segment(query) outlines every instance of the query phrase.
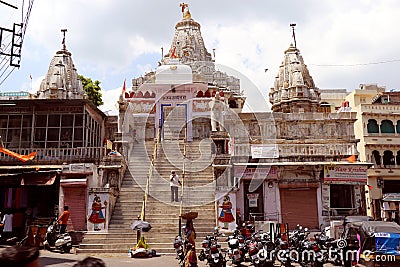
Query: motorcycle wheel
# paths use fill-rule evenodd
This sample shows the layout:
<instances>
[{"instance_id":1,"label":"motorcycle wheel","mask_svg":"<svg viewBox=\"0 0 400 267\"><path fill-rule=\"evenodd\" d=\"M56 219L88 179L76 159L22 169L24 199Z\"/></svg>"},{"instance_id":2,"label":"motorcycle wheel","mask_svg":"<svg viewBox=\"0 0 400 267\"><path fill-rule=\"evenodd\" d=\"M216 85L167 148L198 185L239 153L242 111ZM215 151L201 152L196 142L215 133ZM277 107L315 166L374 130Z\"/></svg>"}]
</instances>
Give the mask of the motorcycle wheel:
<instances>
[{"instance_id":1,"label":"motorcycle wheel","mask_svg":"<svg viewBox=\"0 0 400 267\"><path fill-rule=\"evenodd\" d=\"M205 259L205 257L203 253L200 253L199 257L198 255L198 259L201 261L204 261Z\"/></svg>"},{"instance_id":2,"label":"motorcycle wheel","mask_svg":"<svg viewBox=\"0 0 400 267\"><path fill-rule=\"evenodd\" d=\"M70 253L71 247L68 246L64 246L63 249L64 252L66 253Z\"/></svg>"}]
</instances>

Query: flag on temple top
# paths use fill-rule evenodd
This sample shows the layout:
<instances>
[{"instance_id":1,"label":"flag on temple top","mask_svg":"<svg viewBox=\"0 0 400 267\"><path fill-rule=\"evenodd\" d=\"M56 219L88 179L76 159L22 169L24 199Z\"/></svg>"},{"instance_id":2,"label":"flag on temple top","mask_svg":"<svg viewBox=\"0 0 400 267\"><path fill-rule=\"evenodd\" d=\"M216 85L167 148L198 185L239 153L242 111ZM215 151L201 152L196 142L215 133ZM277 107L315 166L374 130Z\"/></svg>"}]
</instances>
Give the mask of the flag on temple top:
<instances>
[{"instance_id":1,"label":"flag on temple top","mask_svg":"<svg viewBox=\"0 0 400 267\"><path fill-rule=\"evenodd\" d=\"M369 190L372 190L373 188L373 186L369 185L367 185Z\"/></svg>"},{"instance_id":2,"label":"flag on temple top","mask_svg":"<svg viewBox=\"0 0 400 267\"><path fill-rule=\"evenodd\" d=\"M351 163L357 162L356 161L356 156L354 155L349 156L351 157L346 158L347 161Z\"/></svg>"},{"instance_id":3,"label":"flag on temple top","mask_svg":"<svg viewBox=\"0 0 400 267\"><path fill-rule=\"evenodd\" d=\"M32 75L30 75L30 79L32 80Z\"/></svg>"},{"instance_id":4,"label":"flag on temple top","mask_svg":"<svg viewBox=\"0 0 400 267\"><path fill-rule=\"evenodd\" d=\"M126 91L126 80L125 78L122 90L122 94L124 94Z\"/></svg>"}]
</instances>

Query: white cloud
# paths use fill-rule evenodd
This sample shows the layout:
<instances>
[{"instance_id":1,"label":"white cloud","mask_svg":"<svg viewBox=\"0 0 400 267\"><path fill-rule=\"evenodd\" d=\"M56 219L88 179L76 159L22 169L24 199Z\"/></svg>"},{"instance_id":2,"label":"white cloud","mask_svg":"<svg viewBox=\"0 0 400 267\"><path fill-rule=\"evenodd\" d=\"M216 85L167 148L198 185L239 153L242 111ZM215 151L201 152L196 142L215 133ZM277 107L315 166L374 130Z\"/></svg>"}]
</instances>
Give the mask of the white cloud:
<instances>
[{"instance_id":1,"label":"white cloud","mask_svg":"<svg viewBox=\"0 0 400 267\"><path fill-rule=\"evenodd\" d=\"M103 90L101 91L102 95L102 99L104 103L103 105L99 106L99 109L108 114L109 115L118 115L118 106L117 102L121 93L122 89L122 87L118 87L120 88L117 88L105 91Z\"/></svg>"}]
</instances>

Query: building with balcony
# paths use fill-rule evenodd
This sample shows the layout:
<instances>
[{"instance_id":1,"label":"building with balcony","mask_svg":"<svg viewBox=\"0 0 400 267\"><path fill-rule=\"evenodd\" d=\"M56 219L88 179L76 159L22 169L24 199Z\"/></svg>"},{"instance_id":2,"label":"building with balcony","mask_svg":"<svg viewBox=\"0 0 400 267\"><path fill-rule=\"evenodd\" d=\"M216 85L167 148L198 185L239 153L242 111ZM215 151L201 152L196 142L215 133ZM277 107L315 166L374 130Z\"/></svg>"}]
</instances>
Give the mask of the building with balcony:
<instances>
[{"instance_id":1,"label":"building with balcony","mask_svg":"<svg viewBox=\"0 0 400 267\"><path fill-rule=\"evenodd\" d=\"M69 205L71 215L67 230L83 231L87 229L88 192L90 188L100 188L109 183L108 173L114 171L119 177L119 168L112 169L98 166L106 166L107 158L104 142L105 138L112 139L116 126L115 119L109 118L90 101L84 91L76 69L73 63L71 54L67 49L64 42L62 49L57 51L50 63L48 71L36 94L32 94L24 92L6 92L0 94L0 134L2 142L2 153L0 153L0 205L2 213L19 214L26 214L26 220L21 225L26 225L42 223L61 212L64 205ZM32 159L25 161L19 160L18 155L30 155L35 155ZM121 165L122 157L119 157L119 164L107 164L112 166ZM17 235L23 235L26 231L19 229ZM110 188L117 185L110 184Z\"/></svg>"},{"instance_id":2,"label":"building with balcony","mask_svg":"<svg viewBox=\"0 0 400 267\"><path fill-rule=\"evenodd\" d=\"M393 215L398 214L398 202L400 199L396 194L400 193L400 92L386 92L384 87L380 87L376 85L361 85L359 89L355 90L346 97L350 104L353 110L357 112L357 120L354 126L356 136L360 141L357 147L361 161L370 162L374 165L368 171L368 183L369 187L367 197L367 206L368 214L373 216L377 219L383 218L392 219Z\"/></svg>"},{"instance_id":3,"label":"building with balcony","mask_svg":"<svg viewBox=\"0 0 400 267\"><path fill-rule=\"evenodd\" d=\"M348 215L365 214L364 195L364 186L367 182L367 174L368 164L351 160L357 153L356 149L357 139L355 138L353 124L356 119L356 113L338 107L345 90L327 90L323 91L316 87L298 48L292 45L284 52L284 58L269 94L273 112L239 114L250 136L248 145L235 140L234 150L232 158L234 180L238 182L237 200L238 208L244 212L244 220L274 220L289 224L290 229L299 224L312 228L318 228L320 224L328 225L330 220L343 218ZM321 93L330 94L329 101L321 100ZM254 181L258 175L260 187L256 188ZM257 194L257 201L252 200L253 196ZM259 203L257 206L249 203Z\"/></svg>"}]
</instances>

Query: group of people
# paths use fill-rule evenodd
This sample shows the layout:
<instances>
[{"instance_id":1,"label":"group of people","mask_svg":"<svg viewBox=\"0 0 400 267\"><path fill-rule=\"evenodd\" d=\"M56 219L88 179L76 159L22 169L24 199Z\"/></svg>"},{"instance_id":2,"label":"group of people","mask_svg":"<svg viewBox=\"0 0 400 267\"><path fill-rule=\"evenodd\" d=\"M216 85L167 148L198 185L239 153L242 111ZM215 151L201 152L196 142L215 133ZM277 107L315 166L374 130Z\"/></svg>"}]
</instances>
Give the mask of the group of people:
<instances>
[{"instance_id":1,"label":"group of people","mask_svg":"<svg viewBox=\"0 0 400 267\"><path fill-rule=\"evenodd\" d=\"M39 251L37 247L17 246L13 246L5 248L1 251L0 256L0 266L15 267L41 267L39 259ZM104 267L106 266L103 260L93 257L87 257L82 260L77 262L73 267Z\"/></svg>"}]
</instances>

